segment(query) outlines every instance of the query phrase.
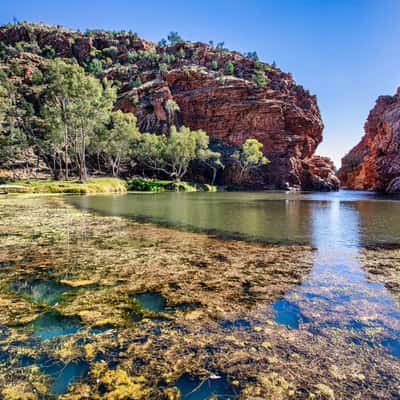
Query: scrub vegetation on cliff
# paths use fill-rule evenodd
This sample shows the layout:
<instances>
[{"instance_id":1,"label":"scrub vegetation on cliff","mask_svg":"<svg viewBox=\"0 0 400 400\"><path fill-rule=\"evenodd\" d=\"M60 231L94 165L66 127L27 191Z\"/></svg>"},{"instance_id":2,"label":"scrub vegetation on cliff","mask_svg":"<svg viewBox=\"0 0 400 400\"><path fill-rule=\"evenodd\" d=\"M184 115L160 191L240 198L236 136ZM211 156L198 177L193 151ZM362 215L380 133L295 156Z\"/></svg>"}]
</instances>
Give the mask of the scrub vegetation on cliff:
<instances>
[{"instance_id":1,"label":"scrub vegetation on cliff","mask_svg":"<svg viewBox=\"0 0 400 400\"><path fill-rule=\"evenodd\" d=\"M201 183L244 184L261 187L298 187L325 190L337 188L338 183L332 171L332 163L327 159L313 155L322 138L322 124L315 98L274 65L260 62L255 52L243 54L226 49L223 43L213 44L185 41L174 31L157 44L141 39L136 33L89 30L84 33L63 28L39 24L17 23L0 27L1 90L0 99L4 129L2 150L7 149L7 154L2 155L2 166L13 166L19 176L50 168L57 179L74 173L85 181L89 169L91 173L129 176L134 175L180 178L184 177ZM178 170L168 157L162 159L162 166L151 163L143 155L143 148L163 144L163 135L170 136L171 129L181 132L185 125L190 132L206 132L209 139L202 139L198 150ZM241 169L235 156L248 139L260 142L263 155L255 163L259 168ZM139 156L134 157L130 150L139 133L150 133L141 137L142 147ZM269 166L261 162L263 156L271 161ZM181 152L177 147L171 154Z\"/></svg>"}]
</instances>

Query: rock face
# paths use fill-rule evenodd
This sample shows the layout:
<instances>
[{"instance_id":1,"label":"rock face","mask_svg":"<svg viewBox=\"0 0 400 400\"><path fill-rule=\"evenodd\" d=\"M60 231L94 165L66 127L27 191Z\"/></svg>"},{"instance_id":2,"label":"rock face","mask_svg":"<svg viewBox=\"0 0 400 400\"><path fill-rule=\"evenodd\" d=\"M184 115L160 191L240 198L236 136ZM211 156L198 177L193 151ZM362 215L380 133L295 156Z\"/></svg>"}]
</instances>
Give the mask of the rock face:
<instances>
[{"instance_id":1,"label":"rock face","mask_svg":"<svg viewBox=\"0 0 400 400\"><path fill-rule=\"evenodd\" d=\"M249 138L257 138L263 145L263 151L271 162L259 172L247 177L247 183L257 187L337 190L339 182L333 172L333 164L329 159L315 155L316 148L322 140L323 125L315 96L296 83L290 75L275 67L244 56L239 53L196 42L182 42L172 45L159 45L140 39L135 34L97 31L86 33L39 25L0 27L0 41L13 45L19 42L37 42L40 48L51 46L55 51L55 57L74 57L81 65L87 66L99 53L105 69L96 75L100 78L106 77L119 85L117 109L136 114L141 132L167 133L171 125L184 125L194 129L204 129L216 145L232 149L236 148ZM218 179L220 184L235 183L238 176L230 162ZM234 64L234 75L227 75L225 68L228 61ZM260 75L266 81L260 82Z\"/></svg>"},{"instance_id":2,"label":"rock face","mask_svg":"<svg viewBox=\"0 0 400 400\"><path fill-rule=\"evenodd\" d=\"M365 124L365 133L361 140L342 160L342 166L338 173L342 186L359 190L370 190L390 192L400 191L400 87L394 96L382 96L378 98L375 106L371 111Z\"/></svg>"}]
</instances>

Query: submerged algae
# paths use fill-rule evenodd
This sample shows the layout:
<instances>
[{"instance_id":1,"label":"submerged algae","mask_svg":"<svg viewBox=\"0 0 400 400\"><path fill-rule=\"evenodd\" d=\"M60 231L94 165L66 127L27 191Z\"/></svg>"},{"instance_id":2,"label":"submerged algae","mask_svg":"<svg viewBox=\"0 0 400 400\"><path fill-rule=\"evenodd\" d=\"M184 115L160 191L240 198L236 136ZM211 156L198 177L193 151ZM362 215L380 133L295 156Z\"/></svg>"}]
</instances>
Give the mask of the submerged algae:
<instances>
[{"instance_id":1,"label":"submerged algae","mask_svg":"<svg viewBox=\"0 0 400 400\"><path fill-rule=\"evenodd\" d=\"M0 389L5 393L10 390L10 381L16 387L23 385L28 397L52 396L52 379L34 365L14 367L13 360L45 353L52 360L62 360L63 364L85 362L88 366L87 374L69 385L62 399L123 399L127 397L149 399L178 399L181 376L208 377L217 370L224 378L224 383L233 388L239 399L331 398L378 397L394 397L400 381L400 371L390 355L382 353L379 347L355 339L361 337L358 331L326 326L314 334L302 325L312 325L315 318L305 306L301 306L302 322L297 329L290 329L273 321L275 314L271 304L302 281L311 269L314 253L308 246L284 246L215 239L203 234L180 232L114 217L103 217L78 211L65 204L61 198L29 197L0 199L0 215L6 215L0 222L0 234L5 234L0 246L0 259L14 259L16 264L10 276L2 275L1 287L0 322L10 326L11 334L0 340L0 350L8 351L6 362L0 365ZM11 327L16 321L31 321L43 313L42 306L7 290L7 282L31 275L51 271L53 275L72 282L96 282L96 288L80 287L79 296L72 296L53 307L64 317L79 318L83 328L67 335L30 343L28 333ZM163 314L163 308L196 303L196 308L178 307L164 318L150 318L142 307L143 315L134 322L128 313L138 311L131 294L157 293L161 298L155 312ZM313 296L326 296L323 290ZM323 310L317 310L322 321Z\"/></svg>"}]
</instances>

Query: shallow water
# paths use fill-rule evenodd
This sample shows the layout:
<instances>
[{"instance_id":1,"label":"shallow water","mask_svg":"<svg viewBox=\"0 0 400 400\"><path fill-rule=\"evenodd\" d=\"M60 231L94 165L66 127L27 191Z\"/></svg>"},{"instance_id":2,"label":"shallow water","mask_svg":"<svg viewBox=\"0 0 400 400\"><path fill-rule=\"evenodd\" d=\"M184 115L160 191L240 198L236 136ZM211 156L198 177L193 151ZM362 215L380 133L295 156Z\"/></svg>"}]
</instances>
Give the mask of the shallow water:
<instances>
[{"instance_id":1,"label":"shallow water","mask_svg":"<svg viewBox=\"0 0 400 400\"><path fill-rule=\"evenodd\" d=\"M181 391L181 400L202 400L212 398L216 399L233 400L238 398L233 387L228 383L224 377L220 376L215 376L215 379L205 378L202 380L198 378L194 378L184 374L176 383L177 388Z\"/></svg>"},{"instance_id":2,"label":"shallow water","mask_svg":"<svg viewBox=\"0 0 400 400\"><path fill-rule=\"evenodd\" d=\"M175 398L178 389L182 399L322 398L348 399L352 398L381 399L397 398L400 385L400 320L399 291L396 287L400 266L400 201L367 193L340 192L311 194L291 193L173 193L67 197L17 197L1 204L11 217L0 219L0 231L5 239L0 244L0 355L0 397L11 398L10 391L42 394L28 398L53 398L66 393L66 398L78 398L88 391L98 397L119 396L127 389L134 398L152 399ZM175 227L183 231L167 229L151 224L140 224L127 218L108 218L98 214L118 215ZM251 241L219 240L206 235L185 232L202 230L226 238L232 237ZM376 258L385 262L372 264L373 274L367 265L375 250L364 250L367 245L376 248ZM252 238L281 245L274 246L251 242ZM84 210L95 210L99 213L83 213L66 202ZM294 243L303 243L313 246L298 246ZM396 250L383 250L381 246Z\"/></svg>"},{"instance_id":3,"label":"shallow water","mask_svg":"<svg viewBox=\"0 0 400 400\"><path fill-rule=\"evenodd\" d=\"M341 191L332 193L242 193L173 193L75 197L70 199L73 204L85 210L93 210L104 214L128 216L190 230L203 230L227 237L232 236L245 239L256 239L268 242L310 244L317 249L312 271L307 280L272 304L275 321L294 329L307 329L315 333L327 328L338 328L357 332L358 338L368 328L380 328L380 333L378 341L385 351L395 356L399 356L400 324L400 306L384 285L368 280L358 258L360 247L371 245L400 245L400 202L395 197L383 196L365 192ZM225 321L222 325L240 329L246 322Z\"/></svg>"},{"instance_id":4,"label":"shallow water","mask_svg":"<svg viewBox=\"0 0 400 400\"><path fill-rule=\"evenodd\" d=\"M60 314L56 311L47 311L37 317L28 327L32 329L34 336L38 337L43 340L49 340L56 337L68 335L75 333L81 329L82 327L79 317L74 317L64 316Z\"/></svg>"}]
</instances>

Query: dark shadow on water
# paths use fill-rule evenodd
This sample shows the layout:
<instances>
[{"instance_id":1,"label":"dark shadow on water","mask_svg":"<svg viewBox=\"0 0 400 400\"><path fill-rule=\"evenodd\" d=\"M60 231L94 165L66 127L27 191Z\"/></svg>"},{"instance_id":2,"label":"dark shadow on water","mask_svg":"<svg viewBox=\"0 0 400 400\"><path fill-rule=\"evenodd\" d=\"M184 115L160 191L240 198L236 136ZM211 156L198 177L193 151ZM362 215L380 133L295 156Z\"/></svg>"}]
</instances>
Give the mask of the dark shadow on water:
<instances>
[{"instance_id":1,"label":"dark shadow on water","mask_svg":"<svg viewBox=\"0 0 400 400\"><path fill-rule=\"evenodd\" d=\"M203 380L199 378L192 377L187 374L183 374L178 380L175 385L180 391L182 400L205 400L213 398L226 400L231 399L231 400L239 398L234 389L224 377L219 377L219 379L210 379L210 378Z\"/></svg>"}]
</instances>

